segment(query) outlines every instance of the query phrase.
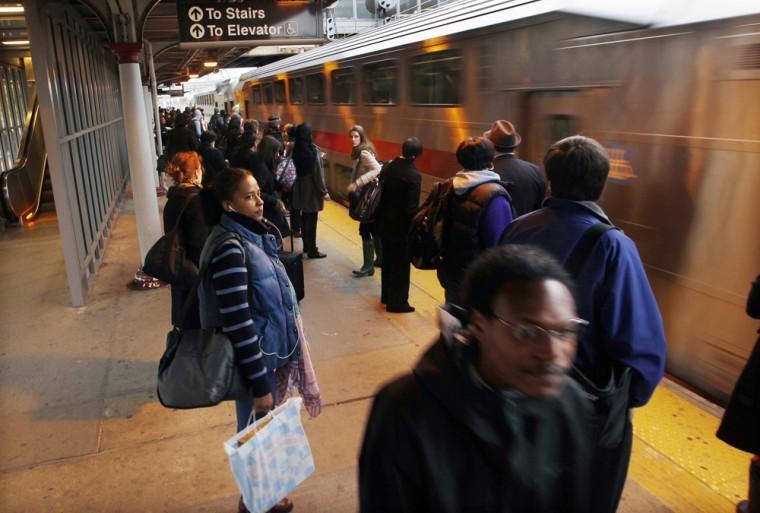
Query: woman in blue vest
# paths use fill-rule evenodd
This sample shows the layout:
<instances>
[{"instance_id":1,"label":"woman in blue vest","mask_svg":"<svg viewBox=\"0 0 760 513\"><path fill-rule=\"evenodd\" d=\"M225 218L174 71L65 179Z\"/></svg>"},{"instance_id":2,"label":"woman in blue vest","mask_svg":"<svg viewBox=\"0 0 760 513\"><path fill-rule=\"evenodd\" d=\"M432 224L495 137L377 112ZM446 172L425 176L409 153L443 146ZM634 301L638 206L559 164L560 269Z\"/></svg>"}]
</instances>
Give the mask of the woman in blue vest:
<instances>
[{"instance_id":1,"label":"woman in blue vest","mask_svg":"<svg viewBox=\"0 0 760 513\"><path fill-rule=\"evenodd\" d=\"M246 427L252 411L264 413L275 405L275 370L298 358L298 331L296 323L297 302L288 277L277 255L282 242L275 228L265 220L263 213L264 203L260 195L259 185L251 174L244 169L230 168L219 173L203 194L204 209L208 224L214 225L202 252L201 262L209 262L209 267L199 288L201 326L205 329L219 329L228 336L234 347L236 361L241 373L249 382L252 392L250 400L236 400L237 426L238 432ZM270 511L281 513L291 511L293 504L287 497ZM247 511L241 500L239 512Z\"/></svg>"}]
</instances>

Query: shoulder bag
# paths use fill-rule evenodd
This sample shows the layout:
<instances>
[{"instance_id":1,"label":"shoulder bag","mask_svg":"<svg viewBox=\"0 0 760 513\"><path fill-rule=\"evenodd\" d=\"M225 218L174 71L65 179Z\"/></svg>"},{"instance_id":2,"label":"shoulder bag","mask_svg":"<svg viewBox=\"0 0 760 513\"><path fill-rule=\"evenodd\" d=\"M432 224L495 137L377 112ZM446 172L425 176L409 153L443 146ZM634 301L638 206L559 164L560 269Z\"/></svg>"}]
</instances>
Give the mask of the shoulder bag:
<instances>
[{"instance_id":1,"label":"shoulder bag","mask_svg":"<svg viewBox=\"0 0 760 513\"><path fill-rule=\"evenodd\" d=\"M252 398L252 393L245 379L241 376L237 366L231 341L221 331L201 329L183 329L176 326L166 336L166 349L159 363L157 393L160 402L165 408L190 409L214 406L224 400ZM201 268L183 305L180 324L184 322L200 283L207 271L210 259L215 251L210 250L206 259L201 263ZM231 234L218 242L214 249L228 240L236 235Z\"/></svg>"},{"instance_id":2,"label":"shoulder bag","mask_svg":"<svg viewBox=\"0 0 760 513\"><path fill-rule=\"evenodd\" d=\"M198 194L189 194L182 206L174 226L171 230L159 238L146 254L143 271L146 274L167 283L184 287L189 287L198 274L198 268L187 256L186 251L182 244L180 232L181 219L188 205Z\"/></svg>"},{"instance_id":3,"label":"shoulder bag","mask_svg":"<svg viewBox=\"0 0 760 513\"><path fill-rule=\"evenodd\" d=\"M597 446L604 448L610 448L617 447L623 439L628 412L631 378L631 367L613 364L609 373L610 377L606 385L601 387L577 368L574 365L569 374L580 386L586 396L593 404L592 426ZM599 222L587 229L583 234L565 263L565 268L575 279L579 275L589 255L601 236L609 230L617 228L605 222Z\"/></svg>"}]
</instances>

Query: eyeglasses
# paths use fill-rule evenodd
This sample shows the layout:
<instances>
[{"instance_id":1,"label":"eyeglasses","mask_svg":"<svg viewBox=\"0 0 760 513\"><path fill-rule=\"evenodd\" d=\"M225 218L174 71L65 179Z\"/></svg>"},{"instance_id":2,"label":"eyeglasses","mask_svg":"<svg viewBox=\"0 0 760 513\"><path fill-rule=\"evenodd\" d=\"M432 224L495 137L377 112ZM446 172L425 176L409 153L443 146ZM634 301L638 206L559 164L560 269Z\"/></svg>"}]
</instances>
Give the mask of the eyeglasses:
<instances>
[{"instance_id":1,"label":"eyeglasses","mask_svg":"<svg viewBox=\"0 0 760 513\"><path fill-rule=\"evenodd\" d=\"M568 342L577 339L580 335L585 327L589 325L588 321L578 318L570 319L565 327L560 329L547 329L533 323L528 322L512 323L496 315L493 315L498 321L512 330L512 334L519 340L534 345L538 344L545 339L549 337L553 337L563 342Z\"/></svg>"}]
</instances>

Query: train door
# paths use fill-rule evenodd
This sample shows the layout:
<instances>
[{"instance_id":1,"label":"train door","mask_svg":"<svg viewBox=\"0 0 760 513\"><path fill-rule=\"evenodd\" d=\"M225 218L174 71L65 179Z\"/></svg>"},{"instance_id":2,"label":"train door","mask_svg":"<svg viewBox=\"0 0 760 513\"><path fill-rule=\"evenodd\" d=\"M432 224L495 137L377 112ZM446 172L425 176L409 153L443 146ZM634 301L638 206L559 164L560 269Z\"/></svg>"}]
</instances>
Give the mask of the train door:
<instances>
[{"instance_id":1,"label":"train door","mask_svg":"<svg viewBox=\"0 0 760 513\"><path fill-rule=\"evenodd\" d=\"M582 93L576 90L541 92L530 92L527 103L528 107L527 124L523 131L522 158L540 164L549 146L561 138L580 133L583 127L581 121L583 99Z\"/></svg>"}]
</instances>

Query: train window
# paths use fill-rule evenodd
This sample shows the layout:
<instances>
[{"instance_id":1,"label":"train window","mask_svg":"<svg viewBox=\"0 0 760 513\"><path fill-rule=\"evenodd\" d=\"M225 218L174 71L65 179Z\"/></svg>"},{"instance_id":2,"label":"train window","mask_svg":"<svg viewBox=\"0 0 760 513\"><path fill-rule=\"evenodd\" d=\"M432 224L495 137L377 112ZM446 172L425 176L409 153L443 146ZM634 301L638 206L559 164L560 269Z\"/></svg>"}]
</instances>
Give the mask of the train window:
<instances>
[{"instance_id":1,"label":"train window","mask_svg":"<svg viewBox=\"0 0 760 513\"><path fill-rule=\"evenodd\" d=\"M254 104L261 104L262 102L261 85L257 85L252 88L252 95Z\"/></svg>"},{"instance_id":2,"label":"train window","mask_svg":"<svg viewBox=\"0 0 760 513\"><path fill-rule=\"evenodd\" d=\"M325 104L325 82L324 75L320 73L317 74L313 74L306 77L306 86L308 102L312 104Z\"/></svg>"},{"instance_id":3,"label":"train window","mask_svg":"<svg viewBox=\"0 0 760 513\"><path fill-rule=\"evenodd\" d=\"M304 79L299 77L300 78L293 78L289 79L290 99L291 104L304 104L305 102Z\"/></svg>"},{"instance_id":4,"label":"train window","mask_svg":"<svg viewBox=\"0 0 760 513\"><path fill-rule=\"evenodd\" d=\"M410 84L412 103L420 105L456 105L460 103L460 86L461 64L462 58L460 52L455 50L448 50L418 56L413 58L411 62L411 80Z\"/></svg>"},{"instance_id":5,"label":"train window","mask_svg":"<svg viewBox=\"0 0 760 513\"><path fill-rule=\"evenodd\" d=\"M558 141L572 135L578 134L580 131L580 126L579 119L576 117L568 115L552 115L547 118L548 123L547 126L547 141L553 142L554 141Z\"/></svg>"},{"instance_id":6,"label":"train window","mask_svg":"<svg viewBox=\"0 0 760 513\"><path fill-rule=\"evenodd\" d=\"M263 85L263 99L265 104L272 104L274 101L273 91L272 87L273 87L271 83L268 83Z\"/></svg>"},{"instance_id":7,"label":"train window","mask_svg":"<svg viewBox=\"0 0 760 513\"><path fill-rule=\"evenodd\" d=\"M279 80L274 83L274 98L276 103L281 104L286 104L285 80Z\"/></svg>"},{"instance_id":8,"label":"train window","mask_svg":"<svg viewBox=\"0 0 760 513\"><path fill-rule=\"evenodd\" d=\"M363 67L363 76L365 101L370 104L396 104L397 90L398 68L395 61L384 61L378 63L368 64Z\"/></svg>"},{"instance_id":9,"label":"train window","mask_svg":"<svg viewBox=\"0 0 760 513\"><path fill-rule=\"evenodd\" d=\"M342 69L334 70L331 75L332 79L332 92L333 102L337 104L355 104L355 83L354 70L350 68L344 68Z\"/></svg>"}]
</instances>

